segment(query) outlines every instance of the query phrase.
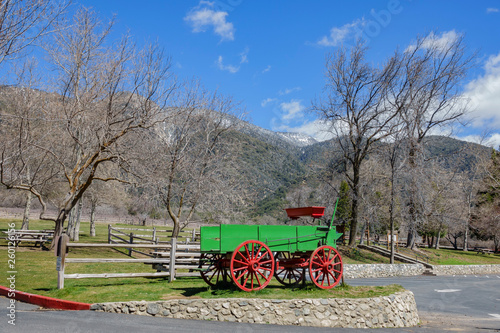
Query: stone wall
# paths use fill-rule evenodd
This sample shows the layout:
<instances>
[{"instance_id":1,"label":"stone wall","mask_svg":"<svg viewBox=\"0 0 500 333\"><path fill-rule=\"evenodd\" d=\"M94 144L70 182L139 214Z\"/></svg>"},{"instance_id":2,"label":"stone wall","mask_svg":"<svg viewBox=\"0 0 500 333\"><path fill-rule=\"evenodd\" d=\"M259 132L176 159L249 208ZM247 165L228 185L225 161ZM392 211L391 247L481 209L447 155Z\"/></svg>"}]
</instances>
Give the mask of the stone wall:
<instances>
[{"instance_id":1,"label":"stone wall","mask_svg":"<svg viewBox=\"0 0 500 333\"><path fill-rule=\"evenodd\" d=\"M288 300L244 299L185 299L150 302L142 301L92 304L91 310L100 311L187 319L269 324L329 327L371 328L392 327L409 327L417 325L419 321L414 295L411 291L404 291L388 296L360 299L310 299Z\"/></svg>"},{"instance_id":2,"label":"stone wall","mask_svg":"<svg viewBox=\"0 0 500 333\"><path fill-rule=\"evenodd\" d=\"M464 275L485 274L500 274L500 265L434 265L433 272L437 275Z\"/></svg>"},{"instance_id":3,"label":"stone wall","mask_svg":"<svg viewBox=\"0 0 500 333\"><path fill-rule=\"evenodd\" d=\"M344 264L344 276L346 279L359 278L373 278L382 277L405 276L412 276L421 275L425 269L423 265L419 264L348 264Z\"/></svg>"}]
</instances>

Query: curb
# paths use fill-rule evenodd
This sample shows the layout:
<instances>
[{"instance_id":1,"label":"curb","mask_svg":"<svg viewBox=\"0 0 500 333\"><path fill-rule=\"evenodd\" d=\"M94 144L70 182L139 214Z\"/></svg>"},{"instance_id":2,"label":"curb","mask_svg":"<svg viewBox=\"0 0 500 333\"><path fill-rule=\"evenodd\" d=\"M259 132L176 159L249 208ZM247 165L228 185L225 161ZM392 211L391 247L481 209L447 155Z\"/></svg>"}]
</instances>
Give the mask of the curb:
<instances>
[{"instance_id":1,"label":"curb","mask_svg":"<svg viewBox=\"0 0 500 333\"><path fill-rule=\"evenodd\" d=\"M58 299L53 298L19 291L16 290L14 291L4 286L0 286L0 295L20 301L40 306L44 308L66 310L90 310L91 304L70 301Z\"/></svg>"}]
</instances>

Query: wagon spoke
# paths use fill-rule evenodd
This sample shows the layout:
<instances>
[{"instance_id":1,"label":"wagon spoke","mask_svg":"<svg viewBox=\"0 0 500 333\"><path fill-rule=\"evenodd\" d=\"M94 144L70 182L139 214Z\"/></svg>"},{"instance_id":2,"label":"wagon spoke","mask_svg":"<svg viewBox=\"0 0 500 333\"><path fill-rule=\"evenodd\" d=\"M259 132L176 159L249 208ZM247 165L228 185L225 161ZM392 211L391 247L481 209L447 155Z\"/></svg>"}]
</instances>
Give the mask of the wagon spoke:
<instances>
[{"instance_id":1,"label":"wagon spoke","mask_svg":"<svg viewBox=\"0 0 500 333\"><path fill-rule=\"evenodd\" d=\"M334 275L331 271L329 271L329 275L331 275L335 282L337 280L336 275L335 277L335 273Z\"/></svg>"},{"instance_id":2,"label":"wagon spoke","mask_svg":"<svg viewBox=\"0 0 500 333\"><path fill-rule=\"evenodd\" d=\"M312 259L312 263L316 264L317 265L321 266L324 264L321 262L317 262L313 260Z\"/></svg>"},{"instance_id":3,"label":"wagon spoke","mask_svg":"<svg viewBox=\"0 0 500 333\"><path fill-rule=\"evenodd\" d=\"M210 275L209 281L212 281L213 278L218 271L216 269L211 276Z\"/></svg>"},{"instance_id":4,"label":"wagon spoke","mask_svg":"<svg viewBox=\"0 0 500 333\"><path fill-rule=\"evenodd\" d=\"M256 252L255 251L256 257L260 252L261 254L262 245L258 248L260 249ZM262 254L259 258L256 259L258 260L266 253Z\"/></svg>"},{"instance_id":5,"label":"wagon spoke","mask_svg":"<svg viewBox=\"0 0 500 333\"><path fill-rule=\"evenodd\" d=\"M273 260L268 260L260 263L262 264L260 265L269 264L273 262Z\"/></svg>"},{"instance_id":6,"label":"wagon spoke","mask_svg":"<svg viewBox=\"0 0 500 333\"><path fill-rule=\"evenodd\" d=\"M260 287L262 285L258 276L257 273L261 274L264 278L265 279L267 278L259 271L257 271L252 274L254 274L258 284L259 284ZM252 283L252 287L253 289L253 285Z\"/></svg>"},{"instance_id":7,"label":"wagon spoke","mask_svg":"<svg viewBox=\"0 0 500 333\"><path fill-rule=\"evenodd\" d=\"M248 266L245 266L241 267L233 269L233 271L237 272L243 270L248 269Z\"/></svg>"},{"instance_id":8,"label":"wagon spoke","mask_svg":"<svg viewBox=\"0 0 500 333\"><path fill-rule=\"evenodd\" d=\"M234 259L234 262L244 265L248 265L248 261L246 262L241 261L236 259Z\"/></svg>"},{"instance_id":9,"label":"wagon spoke","mask_svg":"<svg viewBox=\"0 0 500 333\"><path fill-rule=\"evenodd\" d=\"M262 253L256 260L260 261L262 257L263 258L265 256L269 256L268 253L269 255L268 251L266 251ZM260 252L260 249L259 250Z\"/></svg>"},{"instance_id":10,"label":"wagon spoke","mask_svg":"<svg viewBox=\"0 0 500 333\"><path fill-rule=\"evenodd\" d=\"M312 272L317 272L322 270L321 266L320 268L314 269L313 268Z\"/></svg>"}]
</instances>

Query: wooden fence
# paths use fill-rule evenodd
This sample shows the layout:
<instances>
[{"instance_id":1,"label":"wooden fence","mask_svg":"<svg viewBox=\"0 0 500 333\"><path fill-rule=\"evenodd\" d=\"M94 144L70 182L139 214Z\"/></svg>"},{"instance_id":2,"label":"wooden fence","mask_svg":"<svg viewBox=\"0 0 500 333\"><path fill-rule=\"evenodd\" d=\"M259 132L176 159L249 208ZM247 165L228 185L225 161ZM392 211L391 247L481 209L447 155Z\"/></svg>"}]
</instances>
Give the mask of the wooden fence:
<instances>
[{"instance_id":1,"label":"wooden fence","mask_svg":"<svg viewBox=\"0 0 500 333\"><path fill-rule=\"evenodd\" d=\"M131 243L123 244L69 243L69 238L64 233L60 238L56 240L57 269L58 273L58 289L64 289L64 279L101 278L122 278L145 277L169 277L170 282L174 281L176 277L183 276L199 276L199 264L200 252L199 245L193 244L178 244L176 238L172 238L169 243L157 244L133 244L133 248L138 248L142 250L149 249L153 251L147 254L148 258L68 258L67 255L70 248L130 248ZM64 272L67 263L136 263L151 264L153 269L157 272L131 273L110 273L88 274L84 273L66 274ZM145 253L145 252L134 250L136 252Z\"/></svg>"},{"instance_id":2,"label":"wooden fence","mask_svg":"<svg viewBox=\"0 0 500 333\"><path fill-rule=\"evenodd\" d=\"M169 243L171 239L172 228L160 229L153 227L152 229L142 228L118 227L114 227L108 224L108 244L162 244ZM199 241L200 234L199 230L193 229L191 232L183 231L179 234L179 239L184 239L187 244L199 244L195 241ZM127 248L129 256L132 256L133 252L140 253L147 256L151 256L151 255L133 248Z\"/></svg>"}]
</instances>

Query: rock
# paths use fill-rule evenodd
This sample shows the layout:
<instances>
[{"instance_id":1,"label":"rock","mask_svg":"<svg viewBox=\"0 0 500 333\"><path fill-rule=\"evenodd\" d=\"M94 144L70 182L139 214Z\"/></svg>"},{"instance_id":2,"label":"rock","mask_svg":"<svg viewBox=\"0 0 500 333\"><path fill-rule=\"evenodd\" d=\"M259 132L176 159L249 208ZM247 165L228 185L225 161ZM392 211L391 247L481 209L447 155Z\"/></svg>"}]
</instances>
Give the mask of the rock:
<instances>
[{"instance_id":1,"label":"rock","mask_svg":"<svg viewBox=\"0 0 500 333\"><path fill-rule=\"evenodd\" d=\"M155 315L159 313L160 309L160 305L156 303L149 303L147 306L147 310L146 312L151 315Z\"/></svg>"}]
</instances>

